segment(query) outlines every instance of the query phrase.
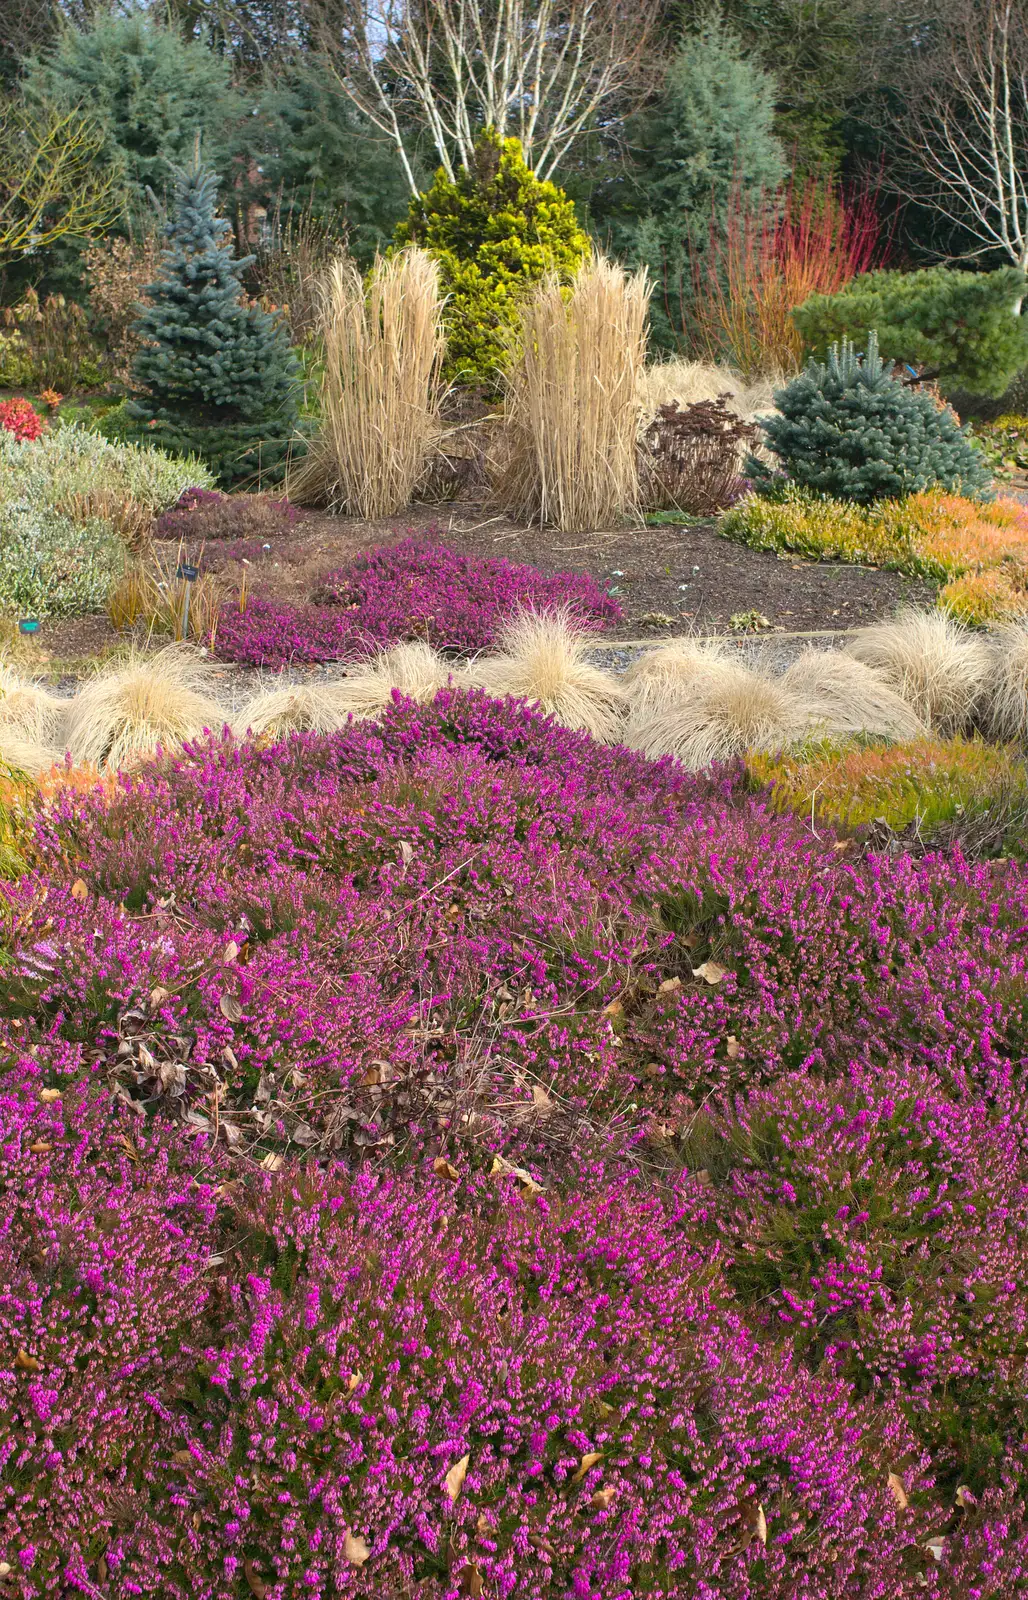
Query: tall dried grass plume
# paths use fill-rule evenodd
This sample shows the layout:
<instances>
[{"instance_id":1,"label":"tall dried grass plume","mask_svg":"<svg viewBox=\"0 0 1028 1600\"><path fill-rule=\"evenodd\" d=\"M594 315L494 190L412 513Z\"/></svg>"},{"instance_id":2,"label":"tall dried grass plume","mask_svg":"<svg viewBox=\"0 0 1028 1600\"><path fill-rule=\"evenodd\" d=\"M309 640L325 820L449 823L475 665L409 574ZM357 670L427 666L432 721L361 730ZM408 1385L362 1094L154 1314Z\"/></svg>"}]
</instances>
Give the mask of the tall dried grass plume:
<instances>
[{"instance_id":1,"label":"tall dried grass plume","mask_svg":"<svg viewBox=\"0 0 1028 1600\"><path fill-rule=\"evenodd\" d=\"M650 285L644 272L633 274L598 256L582 266L569 293L552 274L535 285L524 303L519 349L510 371L505 456L496 473L496 489L505 507L517 515L571 532L612 527L637 513L639 494L637 440Z\"/></svg>"},{"instance_id":2,"label":"tall dried grass plume","mask_svg":"<svg viewBox=\"0 0 1028 1600\"><path fill-rule=\"evenodd\" d=\"M942 612L909 610L890 620L859 629L846 646L847 653L880 675L930 728L945 735L959 733L969 725L985 695L994 667L992 652L985 638L962 628Z\"/></svg>"},{"instance_id":3,"label":"tall dried grass plume","mask_svg":"<svg viewBox=\"0 0 1028 1600\"><path fill-rule=\"evenodd\" d=\"M540 613L525 611L513 616L499 633L499 654L477 659L468 670L468 680L497 697L509 696L522 698L550 715L564 727L583 730L602 743L618 742L627 700L618 681L584 659L596 640L576 625L566 612Z\"/></svg>"},{"instance_id":4,"label":"tall dried grass plume","mask_svg":"<svg viewBox=\"0 0 1028 1600\"><path fill-rule=\"evenodd\" d=\"M134 655L123 668L102 672L81 687L69 706L66 727L67 745L74 761L89 763L102 771L118 771L161 750L169 753L187 741L201 737L206 730L219 731L227 718L210 690L209 671L203 659L188 647L174 644L150 659Z\"/></svg>"},{"instance_id":5,"label":"tall dried grass plume","mask_svg":"<svg viewBox=\"0 0 1028 1600\"><path fill-rule=\"evenodd\" d=\"M444 349L438 265L425 250L412 247L375 262L367 286L354 262L341 258L330 266L323 288L324 373L321 390L322 424L307 454L288 475L287 493L298 504L327 505L336 511L371 520L396 513L409 502L441 430L439 407L441 396L440 367Z\"/></svg>"}]
</instances>

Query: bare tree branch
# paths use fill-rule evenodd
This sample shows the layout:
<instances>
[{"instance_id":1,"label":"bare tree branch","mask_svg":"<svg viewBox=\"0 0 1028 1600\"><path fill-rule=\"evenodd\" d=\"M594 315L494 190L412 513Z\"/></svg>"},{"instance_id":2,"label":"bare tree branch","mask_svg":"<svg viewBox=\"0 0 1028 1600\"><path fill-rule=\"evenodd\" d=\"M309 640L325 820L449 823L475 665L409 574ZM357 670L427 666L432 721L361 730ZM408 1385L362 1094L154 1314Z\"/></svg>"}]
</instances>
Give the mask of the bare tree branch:
<instances>
[{"instance_id":1,"label":"bare tree branch","mask_svg":"<svg viewBox=\"0 0 1028 1600\"><path fill-rule=\"evenodd\" d=\"M451 179L459 166L469 166L476 138L489 125L501 136L518 136L528 163L542 179L549 178L574 143L612 102L627 95L639 77L658 0L469 0L311 0L318 12L319 30L342 88L375 126L393 140L413 194L417 192L409 146L411 123L427 131L441 166Z\"/></svg>"},{"instance_id":2,"label":"bare tree branch","mask_svg":"<svg viewBox=\"0 0 1028 1600\"><path fill-rule=\"evenodd\" d=\"M983 255L1000 250L1012 264L1028 271L1028 10L1024 0L952 0L942 14L938 45L927 55L908 108L897 126L903 149L915 176L912 193L930 204L940 216L969 233L974 242L967 255Z\"/></svg>"},{"instance_id":3,"label":"bare tree branch","mask_svg":"<svg viewBox=\"0 0 1028 1600\"><path fill-rule=\"evenodd\" d=\"M37 110L17 105L0 109L0 264L41 249L64 237L87 238L110 226L122 212L119 171L103 161L106 140L103 129L95 119L78 110L66 111L45 106Z\"/></svg>"}]
</instances>

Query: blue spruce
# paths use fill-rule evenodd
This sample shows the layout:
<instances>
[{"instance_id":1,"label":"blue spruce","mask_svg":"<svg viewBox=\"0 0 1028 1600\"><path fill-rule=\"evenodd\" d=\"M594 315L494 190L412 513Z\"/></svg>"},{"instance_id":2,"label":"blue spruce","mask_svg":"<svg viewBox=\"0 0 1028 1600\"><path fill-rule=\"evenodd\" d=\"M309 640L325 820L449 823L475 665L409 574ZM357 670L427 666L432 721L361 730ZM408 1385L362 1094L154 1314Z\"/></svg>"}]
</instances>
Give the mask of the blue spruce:
<instances>
[{"instance_id":1,"label":"blue spruce","mask_svg":"<svg viewBox=\"0 0 1028 1600\"><path fill-rule=\"evenodd\" d=\"M830 349L827 364L812 359L798 376L774 396L777 414L760 419L766 443L790 482L815 493L865 504L916 493L935 485L973 497L990 498L992 479L983 457L953 413L927 393L903 384L879 355L876 333L868 333L866 355L861 359L848 339ZM751 456L745 470L758 489L773 490L779 481L761 460Z\"/></svg>"},{"instance_id":2,"label":"blue spruce","mask_svg":"<svg viewBox=\"0 0 1028 1600\"><path fill-rule=\"evenodd\" d=\"M174 168L174 204L164 231L167 243L158 280L145 290L151 301L136 325L145 342L133 365L134 395L127 408L136 428L150 442L177 453L199 452L225 485L279 474L297 421L298 365L281 318L246 303L241 279L254 257L236 258L227 221L216 215L217 177L200 162L199 150L188 168Z\"/></svg>"}]
</instances>

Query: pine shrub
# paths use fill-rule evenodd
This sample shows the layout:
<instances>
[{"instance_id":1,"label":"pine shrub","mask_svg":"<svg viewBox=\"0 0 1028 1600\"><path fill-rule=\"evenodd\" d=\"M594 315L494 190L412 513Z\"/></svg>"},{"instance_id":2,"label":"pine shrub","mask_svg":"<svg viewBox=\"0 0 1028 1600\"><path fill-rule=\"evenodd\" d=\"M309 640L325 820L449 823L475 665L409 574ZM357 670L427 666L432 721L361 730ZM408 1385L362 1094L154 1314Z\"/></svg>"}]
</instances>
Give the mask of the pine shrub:
<instances>
[{"instance_id":1,"label":"pine shrub","mask_svg":"<svg viewBox=\"0 0 1028 1600\"><path fill-rule=\"evenodd\" d=\"M762 421L766 442L793 484L818 493L863 504L917 493L934 485L984 499L988 496L991 480L985 462L952 411L927 394L900 382L893 374L893 362L882 362L874 330L868 334L866 355L861 358L847 339L832 347L826 365L812 359L801 373L774 396L778 413ZM775 477L763 461L751 455L746 471L759 488L771 488Z\"/></svg>"},{"instance_id":2,"label":"pine shrub","mask_svg":"<svg viewBox=\"0 0 1028 1600\"><path fill-rule=\"evenodd\" d=\"M136 392L128 410L138 434L176 454L200 453L225 487L258 474L273 477L283 463L297 417L296 400L297 365L281 318L244 302L241 275L254 258L237 258L227 238L229 223L215 215L217 179L197 158L189 167L175 170L174 210L165 230L168 246L163 255L161 277L145 290L151 302L138 321L137 332L144 342L132 365Z\"/></svg>"},{"instance_id":3,"label":"pine shrub","mask_svg":"<svg viewBox=\"0 0 1028 1600\"><path fill-rule=\"evenodd\" d=\"M418 244L429 250L439 262L446 303L447 356L443 371L447 379L494 385L509 361L511 334L516 325L519 297L525 286L552 272L567 284L589 252L589 240L576 221L573 203L552 183L539 181L526 165L517 138L501 139L489 129L476 146L473 169L462 169L454 181L440 169L431 188L411 202L408 217L395 228L396 244Z\"/></svg>"},{"instance_id":4,"label":"pine shrub","mask_svg":"<svg viewBox=\"0 0 1028 1600\"><path fill-rule=\"evenodd\" d=\"M812 294L792 315L809 353L824 359L833 343L845 338L860 339L867 328L875 328L883 356L921 368L952 390L956 387L976 395L1001 395L1018 372L1028 366L1028 316L1016 315L1017 304L1028 292L1028 278L1013 266L984 274L938 267L914 272L878 271L861 275L836 295Z\"/></svg>"}]
</instances>

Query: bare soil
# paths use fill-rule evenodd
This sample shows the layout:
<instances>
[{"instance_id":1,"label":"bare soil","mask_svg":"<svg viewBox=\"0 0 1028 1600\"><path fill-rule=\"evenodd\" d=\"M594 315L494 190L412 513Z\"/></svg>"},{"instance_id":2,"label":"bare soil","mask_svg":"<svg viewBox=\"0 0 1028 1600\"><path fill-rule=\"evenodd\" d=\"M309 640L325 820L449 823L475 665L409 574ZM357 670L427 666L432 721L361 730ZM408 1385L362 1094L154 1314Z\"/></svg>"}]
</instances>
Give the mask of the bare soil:
<instances>
[{"instance_id":1,"label":"bare soil","mask_svg":"<svg viewBox=\"0 0 1028 1600\"><path fill-rule=\"evenodd\" d=\"M402 515L372 523L314 513L297 523L289 535L276 539L266 557L248 566L249 592L298 604L306 602L321 577L366 549L399 540L413 533L431 536L464 553L528 562L544 570L585 570L610 584L624 611L624 621L604 637L628 639L696 631L738 632L747 616L756 613L762 630L795 633L844 630L889 615L902 603L931 604L936 593L932 585L891 572L832 562L815 562L754 551L718 536L713 524L626 528L574 536L518 525L473 502L456 502L444 507L414 507ZM45 621L31 648L44 671L51 662L76 675L124 641L102 616ZM221 575L229 589L239 584L244 568L232 562Z\"/></svg>"}]
</instances>

